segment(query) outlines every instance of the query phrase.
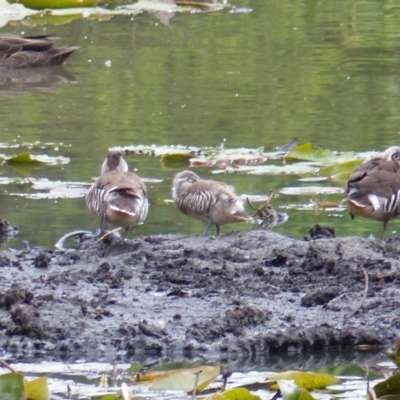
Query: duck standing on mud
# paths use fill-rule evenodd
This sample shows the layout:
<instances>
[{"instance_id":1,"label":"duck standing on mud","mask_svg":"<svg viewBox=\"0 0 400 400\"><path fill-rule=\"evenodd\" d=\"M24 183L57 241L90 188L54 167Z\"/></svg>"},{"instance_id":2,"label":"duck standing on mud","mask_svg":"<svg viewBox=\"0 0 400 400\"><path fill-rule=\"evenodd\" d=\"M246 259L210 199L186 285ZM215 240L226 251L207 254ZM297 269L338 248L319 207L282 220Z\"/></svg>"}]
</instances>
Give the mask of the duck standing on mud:
<instances>
[{"instance_id":1,"label":"duck standing on mud","mask_svg":"<svg viewBox=\"0 0 400 400\"><path fill-rule=\"evenodd\" d=\"M122 156L122 152L118 151L110 151L102 166L101 175L92 186L86 196L86 202L88 207L92 212L100 217L100 229L102 233L105 231L105 223L108 222L119 227L125 227L124 239L130 227L143 222L147 217L149 205L147 197L146 187L142 180L135 174L128 171L128 165Z\"/></svg>"},{"instance_id":2,"label":"duck standing on mud","mask_svg":"<svg viewBox=\"0 0 400 400\"><path fill-rule=\"evenodd\" d=\"M51 36L43 36L21 37L16 35L0 34L0 68L15 68L38 67L57 65L63 64L75 50L79 49L79 47L73 46L69 46L55 47Z\"/></svg>"},{"instance_id":3,"label":"duck standing on mud","mask_svg":"<svg viewBox=\"0 0 400 400\"><path fill-rule=\"evenodd\" d=\"M400 213L400 147L394 146L387 149L380 157L374 158L364 163L353 172L350 177L345 188L346 202L352 218L359 216L375 220L384 222L383 231L380 240L384 238L390 220L399 217Z\"/></svg>"},{"instance_id":4,"label":"duck standing on mud","mask_svg":"<svg viewBox=\"0 0 400 400\"><path fill-rule=\"evenodd\" d=\"M224 224L238 222L249 221L252 219L245 210L242 202L233 192L228 185L221 182L210 180L203 180L193 172L186 170L175 175L172 185L172 196L179 210L186 215L196 218L206 223L205 235L209 234L212 223L216 225L216 231L217 237L220 233L220 225Z\"/></svg>"}]
</instances>

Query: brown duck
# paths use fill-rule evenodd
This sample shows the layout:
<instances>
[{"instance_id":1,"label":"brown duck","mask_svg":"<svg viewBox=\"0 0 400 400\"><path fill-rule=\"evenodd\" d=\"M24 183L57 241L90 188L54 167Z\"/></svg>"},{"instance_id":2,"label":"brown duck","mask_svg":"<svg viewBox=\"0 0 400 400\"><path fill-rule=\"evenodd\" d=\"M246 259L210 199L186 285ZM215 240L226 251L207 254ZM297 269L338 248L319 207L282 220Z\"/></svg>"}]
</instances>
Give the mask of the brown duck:
<instances>
[{"instance_id":1,"label":"brown duck","mask_svg":"<svg viewBox=\"0 0 400 400\"><path fill-rule=\"evenodd\" d=\"M22 37L15 35L2 34L0 37L0 68L17 68L36 67L56 65L60 65L64 63L73 52L80 48L75 46L69 46L55 47L54 42L50 36L42 36Z\"/></svg>"},{"instance_id":2,"label":"brown duck","mask_svg":"<svg viewBox=\"0 0 400 400\"><path fill-rule=\"evenodd\" d=\"M209 234L212 223L216 225L216 231L217 237L220 233L220 225L224 224L251 220L251 218L244 209L244 205L240 200L233 192L228 185L221 182L210 180L204 180L194 173L188 170L179 173L173 178L172 193L173 198L179 210L186 215L196 218L206 223L205 235Z\"/></svg>"},{"instance_id":3,"label":"brown duck","mask_svg":"<svg viewBox=\"0 0 400 400\"><path fill-rule=\"evenodd\" d=\"M102 166L102 172L100 176L92 186L86 196L86 202L88 207L92 212L100 217L100 228L101 232L105 232L105 223L108 222L119 227L125 227L124 239L130 227L143 222L147 216L149 205L147 195L146 187L142 180L135 174L128 171L128 165L123 158L121 151L110 151Z\"/></svg>"},{"instance_id":4,"label":"brown duck","mask_svg":"<svg viewBox=\"0 0 400 400\"><path fill-rule=\"evenodd\" d=\"M356 169L351 175L345 188L346 202L352 218L359 216L380 221L384 223L381 239L385 238L384 237L390 220L399 217L400 213L400 147L394 146L389 148L379 157L369 160Z\"/></svg>"}]
</instances>

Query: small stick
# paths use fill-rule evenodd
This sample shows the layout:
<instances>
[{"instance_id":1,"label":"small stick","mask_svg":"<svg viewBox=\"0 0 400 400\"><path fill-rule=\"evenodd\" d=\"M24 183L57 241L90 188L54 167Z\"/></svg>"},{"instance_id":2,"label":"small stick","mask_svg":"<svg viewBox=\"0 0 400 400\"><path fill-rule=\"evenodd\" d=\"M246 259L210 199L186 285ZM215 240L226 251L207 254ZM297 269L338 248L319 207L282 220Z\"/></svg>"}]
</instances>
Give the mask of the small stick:
<instances>
[{"instance_id":1,"label":"small stick","mask_svg":"<svg viewBox=\"0 0 400 400\"><path fill-rule=\"evenodd\" d=\"M98 243L102 241L104 239L111 234L113 234L113 233L118 231L122 229L122 227L118 227L120 228L117 228L108 232L98 239L96 243Z\"/></svg>"},{"instance_id":2,"label":"small stick","mask_svg":"<svg viewBox=\"0 0 400 400\"><path fill-rule=\"evenodd\" d=\"M61 251L65 252L68 250L63 246L65 241L69 238L77 235L88 234L92 233L91 232L83 230L77 230L68 233L61 237L55 245L55 249L56 248Z\"/></svg>"},{"instance_id":3,"label":"small stick","mask_svg":"<svg viewBox=\"0 0 400 400\"><path fill-rule=\"evenodd\" d=\"M202 370L200 370L194 373L195 377L195 381L193 390L192 395L192 400L196 400L196 396L198 383L199 381L199 377L202 372Z\"/></svg>"},{"instance_id":4,"label":"small stick","mask_svg":"<svg viewBox=\"0 0 400 400\"><path fill-rule=\"evenodd\" d=\"M16 373L18 372L5 361L1 359L0 360L0 364L11 371L11 372Z\"/></svg>"},{"instance_id":5,"label":"small stick","mask_svg":"<svg viewBox=\"0 0 400 400\"><path fill-rule=\"evenodd\" d=\"M362 299L360 303L353 312L346 317L344 319L344 324L346 324L350 318L356 314L361 308L364 304L366 299L367 294L369 285L369 280L367 272L363 266L361 266L361 268L363 272L365 280L365 284L364 293Z\"/></svg>"}]
</instances>

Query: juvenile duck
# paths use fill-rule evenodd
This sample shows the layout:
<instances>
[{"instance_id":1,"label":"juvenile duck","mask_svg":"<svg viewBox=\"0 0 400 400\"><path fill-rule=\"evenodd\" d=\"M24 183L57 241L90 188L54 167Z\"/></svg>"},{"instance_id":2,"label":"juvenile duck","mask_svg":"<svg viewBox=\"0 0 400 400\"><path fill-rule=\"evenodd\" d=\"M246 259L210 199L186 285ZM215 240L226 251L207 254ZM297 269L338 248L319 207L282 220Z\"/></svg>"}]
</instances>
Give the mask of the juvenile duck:
<instances>
[{"instance_id":1,"label":"juvenile duck","mask_svg":"<svg viewBox=\"0 0 400 400\"><path fill-rule=\"evenodd\" d=\"M22 37L15 35L2 34L0 37L0 67L15 68L38 67L42 66L59 65L63 64L72 53L80 47L70 46L55 47L54 42L50 36L42 36Z\"/></svg>"},{"instance_id":2,"label":"juvenile duck","mask_svg":"<svg viewBox=\"0 0 400 400\"><path fill-rule=\"evenodd\" d=\"M216 225L216 231L217 237L220 233L220 225L229 223L238 222L249 221L251 218L244 209L244 205L227 185L221 182L210 180L202 180L199 176L192 172L187 170L176 174L173 180L172 189L172 196L179 210L186 215L196 218L206 223L205 235L209 234L212 223Z\"/></svg>"},{"instance_id":3,"label":"juvenile duck","mask_svg":"<svg viewBox=\"0 0 400 400\"><path fill-rule=\"evenodd\" d=\"M394 146L389 148L379 157L369 160L356 169L351 175L347 183L345 190L346 202L352 218L359 216L379 221L383 221L383 231L381 237L383 240L390 220L399 217L400 213L400 147Z\"/></svg>"},{"instance_id":4,"label":"juvenile duck","mask_svg":"<svg viewBox=\"0 0 400 400\"><path fill-rule=\"evenodd\" d=\"M105 232L105 223L108 222L119 227L125 227L124 239L129 229L129 228L142 222L146 219L149 205L148 203L146 187L142 180L135 174L128 171L128 163L123 159L121 151L110 151L102 166L101 175L92 186L86 196L86 202L88 207L92 212L100 217L100 228L101 232Z\"/></svg>"}]
</instances>

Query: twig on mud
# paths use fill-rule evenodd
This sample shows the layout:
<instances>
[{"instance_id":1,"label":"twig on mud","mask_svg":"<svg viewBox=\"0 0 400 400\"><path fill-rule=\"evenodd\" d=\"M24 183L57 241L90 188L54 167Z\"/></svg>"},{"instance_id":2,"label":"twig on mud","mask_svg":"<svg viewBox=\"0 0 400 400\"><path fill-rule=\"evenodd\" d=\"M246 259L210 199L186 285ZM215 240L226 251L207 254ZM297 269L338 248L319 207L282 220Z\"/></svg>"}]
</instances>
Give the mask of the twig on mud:
<instances>
[{"instance_id":1,"label":"twig on mud","mask_svg":"<svg viewBox=\"0 0 400 400\"><path fill-rule=\"evenodd\" d=\"M67 250L64 246L64 242L71 237L73 237L77 235L90 234L91 232L83 230L75 230L77 231L70 232L66 234L59 239L55 245L55 248L63 252L66 252Z\"/></svg>"},{"instance_id":2,"label":"twig on mud","mask_svg":"<svg viewBox=\"0 0 400 400\"><path fill-rule=\"evenodd\" d=\"M195 377L195 381L194 386L192 393L192 400L196 400L197 387L199 382L199 377L202 372L202 370L200 370L194 373Z\"/></svg>"},{"instance_id":3,"label":"twig on mud","mask_svg":"<svg viewBox=\"0 0 400 400\"><path fill-rule=\"evenodd\" d=\"M101 242L104 239L111 234L113 234L113 233L118 231L122 229L122 227L121 227L114 229L106 233L101 237L97 240L97 243Z\"/></svg>"},{"instance_id":4,"label":"twig on mud","mask_svg":"<svg viewBox=\"0 0 400 400\"><path fill-rule=\"evenodd\" d=\"M363 272L365 280L365 284L364 293L362 299L360 303L355 310L346 317L344 319L343 324L345 325L352 316L353 316L361 309L365 302L369 286L369 281L368 274L364 267L362 265L361 268Z\"/></svg>"},{"instance_id":5,"label":"twig on mud","mask_svg":"<svg viewBox=\"0 0 400 400\"><path fill-rule=\"evenodd\" d=\"M145 321L142 322L139 322L138 327L145 335L154 337L159 338L162 336L149 327Z\"/></svg>"},{"instance_id":6,"label":"twig on mud","mask_svg":"<svg viewBox=\"0 0 400 400\"><path fill-rule=\"evenodd\" d=\"M17 371L6 362L4 360L0 359L0 364L11 371L11 372L16 373Z\"/></svg>"}]
</instances>

